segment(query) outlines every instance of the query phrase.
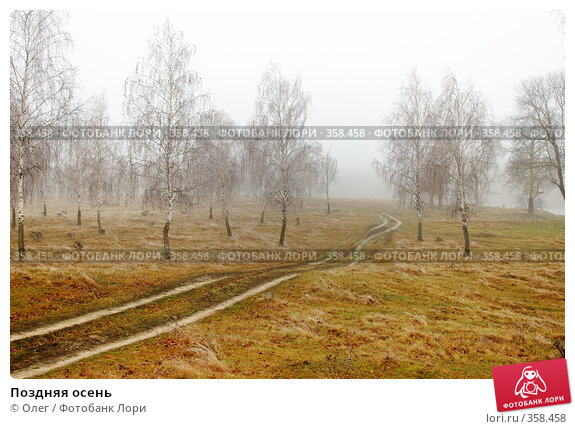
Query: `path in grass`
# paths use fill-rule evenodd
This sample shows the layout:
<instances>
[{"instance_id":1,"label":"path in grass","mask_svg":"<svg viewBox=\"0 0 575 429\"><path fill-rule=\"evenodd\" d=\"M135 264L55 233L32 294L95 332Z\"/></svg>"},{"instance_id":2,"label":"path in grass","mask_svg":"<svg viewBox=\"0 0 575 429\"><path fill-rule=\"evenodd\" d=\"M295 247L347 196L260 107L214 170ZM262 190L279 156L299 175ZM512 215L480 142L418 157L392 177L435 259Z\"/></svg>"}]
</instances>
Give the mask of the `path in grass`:
<instances>
[{"instance_id":1,"label":"path in grass","mask_svg":"<svg viewBox=\"0 0 575 429\"><path fill-rule=\"evenodd\" d=\"M204 310L197 312L190 316L180 320L161 325L147 331L132 336L126 339L105 344L101 346L81 352L75 355L57 360L49 364L35 366L11 373L12 377L17 378L30 378L38 376L50 371L73 363L92 356L132 344L164 334L200 320L270 288L284 281L294 278L301 273L296 273L280 277L251 289L228 300Z\"/></svg>"},{"instance_id":2,"label":"path in grass","mask_svg":"<svg viewBox=\"0 0 575 429\"><path fill-rule=\"evenodd\" d=\"M10 342L12 342L35 336L43 335L77 325L89 322L93 320L108 316L150 303L167 297L183 293L200 287L230 277L228 276L224 276L217 278L193 283L177 287L168 291L133 301L123 305L102 310L91 312L84 315L65 320L28 331L10 335Z\"/></svg>"},{"instance_id":3,"label":"path in grass","mask_svg":"<svg viewBox=\"0 0 575 429\"><path fill-rule=\"evenodd\" d=\"M388 220L384 218L383 214L378 215L383 223L370 229L367 233L365 238L356 246L355 250L358 251L362 249L368 242L375 238L379 236L393 231L399 228L402 224L402 222L396 218L388 214L384 214L390 219L397 223L392 227L387 228L383 229L387 224Z\"/></svg>"},{"instance_id":4,"label":"path in grass","mask_svg":"<svg viewBox=\"0 0 575 429\"><path fill-rule=\"evenodd\" d=\"M59 368L92 356L151 338L166 333L202 319L290 279L300 275L309 270L301 269L296 272L286 274L285 271L279 276L242 292L232 297L175 321L158 325L150 329L119 339L118 336L123 334L115 333L115 337L103 344L71 354L60 356L48 363L39 361L40 356L36 356L36 361L29 366L12 372L12 376L16 378L27 378L39 376L54 369ZM26 338L46 336L51 345L58 345L60 337L53 332L62 331L62 337L79 334L76 330L70 330L71 327L104 318L108 319L115 314L139 307L145 310L147 305L154 303L160 306L160 300L165 303L165 298L181 295L184 299L186 293L211 283L220 282L224 277L218 279L182 286L163 293L129 303L122 306L91 313L21 334L12 341L16 342L22 340L26 343ZM367 242L378 236L396 230L402 222L390 215L385 216L396 222L394 226L386 228L388 221L382 214L380 218L383 223L371 229L366 233L367 237L356 246L356 251L364 247ZM35 343L25 345L24 349L35 348ZM270 269L271 274L277 270ZM319 261L324 263L329 260ZM310 268L312 264L307 264ZM89 329L90 325L85 326ZM82 333L82 329L78 332Z\"/></svg>"}]
</instances>

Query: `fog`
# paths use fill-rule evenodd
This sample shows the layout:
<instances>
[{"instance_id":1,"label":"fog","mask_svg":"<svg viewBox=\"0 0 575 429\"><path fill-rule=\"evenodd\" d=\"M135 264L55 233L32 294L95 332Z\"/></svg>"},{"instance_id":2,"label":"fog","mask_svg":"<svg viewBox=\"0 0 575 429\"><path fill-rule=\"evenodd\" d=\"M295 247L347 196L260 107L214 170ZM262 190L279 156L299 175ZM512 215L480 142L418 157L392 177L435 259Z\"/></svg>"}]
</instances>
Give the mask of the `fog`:
<instances>
[{"instance_id":1,"label":"fog","mask_svg":"<svg viewBox=\"0 0 575 429\"><path fill-rule=\"evenodd\" d=\"M257 14L250 12L209 13L95 12L71 11L67 29L75 42L71 60L77 66L79 83L85 96L104 92L109 102L111 119L116 123L123 122L122 107L125 78L134 71L138 58L144 55L154 27L168 18L197 49L191 65L199 74L215 105L227 112L240 126L252 117L258 82L263 72L274 61L286 75L300 74L304 89L312 95L312 107L308 125L352 126L357 125L379 125L392 107L402 81L413 68L437 94L443 72L450 68L462 81L470 81L489 101L494 123L502 123L514 110L514 88L521 79L554 71L564 67L564 37L556 14L549 12L392 12L386 13L290 11ZM338 161L340 174L332 196L378 198L390 197L390 192L377 176L371 164L378 153L378 143L371 141L321 142ZM498 177L485 200L486 205L516 206L516 195L505 187ZM544 197L546 209L558 213L564 213L564 200L554 189Z\"/></svg>"}]
</instances>

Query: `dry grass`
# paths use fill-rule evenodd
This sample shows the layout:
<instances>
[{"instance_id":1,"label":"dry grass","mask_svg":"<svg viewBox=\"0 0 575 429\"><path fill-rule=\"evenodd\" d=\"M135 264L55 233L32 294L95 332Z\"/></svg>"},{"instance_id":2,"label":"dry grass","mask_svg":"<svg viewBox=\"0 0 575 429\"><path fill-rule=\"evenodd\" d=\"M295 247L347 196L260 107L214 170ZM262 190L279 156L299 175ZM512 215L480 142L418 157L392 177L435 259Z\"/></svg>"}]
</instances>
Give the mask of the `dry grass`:
<instances>
[{"instance_id":1,"label":"dry grass","mask_svg":"<svg viewBox=\"0 0 575 429\"><path fill-rule=\"evenodd\" d=\"M17 332L33 328L48 323L73 317L100 309L120 305L147 296L156 294L179 285L219 276L232 271L251 271L263 268L259 265L251 264L228 265L220 264L172 264L160 263L132 264L82 264L12 264L10 276L11 332Z\"/></svg>"},{"instance_id":2,"label":"dry grass","mask_svg":"<svg viewBox=\"0 0 575 429\"><path fill-rule=\"evenodd\" d=\"M544 212L537 212L535 219L523 209L508 209L489 207L472 207L469 229L472 250L480 248L489 249L497 248L518 249L564 249L565 243L565 231L564 216L556 215ZM416 242L417 220L414 212L409 210L401 210L396 208L391 211L402 220L403 226L394 235L393 247L398 248L423 249L463 249L463 239L460 223L457 216L453 216L448 210L429 209L425 214L423 222L423 242ZM378 249L386 245L383 236L369 243L366 248Z\"/></svg>"},{"instance_id":3,"label":"dry grass","mask_svg":"<svg viewBox=\"0 0 575 429\"><path fill-rule=\"evenodd\" d=\"M76 241L81 241L86 249L161 249L163 245L162 234L166 215L163 211L121 206L104 206L102 221L106 234L98 234L95 210L89 207L82 210L83 227L76 227L76 213L73 205L55 202L45 219L41 214L41 208L34 206L28 208L25 226L27 249L31 251L54 248L73 249ZM170 230L170 244L173 249L277 248L281 223L280 213L272 208L267 209L265 224L260 224L260 204L254 198L236 198L230 211L230 220L233 238L226 237L223 215L214 207L214 219L208 219L208 207L199 207L187 213L176 210ZM303 210L299 214L293 213L289 214L285 248L333 247L351 244L351 232L362 233L366 227L377 224L377 213L382 210L382 201L341 199L334 201L331 216L326 215L325 201L321 199L306 200ZM11 230L11 250L17 249L17 231ZM42 239L33 238L34 233L41 233ZM296 216L300 216L301 224L296 224Z\"/></svg>"},{"instance_id":4,"label":"dry grass","mask_svg":"<svg viewBox=\"0 0 575 429\"><path fill-rule=\"evenodd\" d=\"M225 377L229 372L227 366L222 360L219 344L213 335L201 331L194 327L190 327L167 336L163 343L177 349L178 353L163 361L158 371L160 376L172 378L204 378L206 373L217 375L219 377Z\"/></svg>"},{"instance_id":5,"label":"dry grass","mask_svg":"<svg viewBox=\"0 0 575 429\"><path fill-rule=\"evenodd\" d=\"M104 359L91 359L51 373L48 377L172 377L309 378L490 378L492 366L560 357L554 343L564 335L564 264L464 264L451 266L427 264L413 274L415 266L404 264L365 264L319 272L308 273L197 324L194 329L209 333L214 345L218 344L216 357L226 370L195 361L196 355L186 355L189 346L187 342L158 339L107 354ZM149 358L156 362L146 366L138 363ZM186 368L178 373L174 368L174 357L179 369Z\"/></svg>"},{"instance_id":6,"label":"dry grass","mask_svg":"<svg viewBox=\"0 0 575 429\"><path fill-rule=\"evenodd\" d=\"M199 278L233 272L259 269L275 266L258 264L198 263L93 264L85 263L30 264L12 263L10 276L11 310L11 332L20 331L144 297ZM73 249L75 241L81 241L86 249L145 249L160 250L162 245L163 212L144 210L131 207L105 207L103 211L104 235L97 233L94 209L83 209L83 227L75 226L75 212L72 205L64 205L53 202L49 207L49 217L43 218L40 207L30 207L26 222L27 251L32 252L53 248ZM234 237L228 240L220 214L214 209L215 220L208 219L207 208L203 207L190 214L176 213L171 230L171 244L173 249L212 249L223 248L256 249L276 248L280 227L279 215L270 209L264 225L259 224L259 203L253 199L239 198L232 209L231 219ZM336 200L331 216L325 216L324 200L309 200L301 214L301 224L297 226L292 216L287 234L287 248L328 248L332 246L353 246L364 231L378 222L376 214L381 203L365 200ZM16 250L16 232L11 230L11 250ZM41 232L42 240L32 238L32 232Z\"/></svg>"},{"instance_id":7,"label":"dry grass","mask_svg":"<svg viewBox=\"0 0 575 429\"><path fill-rule=\"evenodd\" d=\"M66 378L428 378L490 378L492 366L560 357L564 349L565 297L564 263L459 263L377 264L361 263L356 265L308 272L180 331L100 355L49 373L45 377ZM350 202L342 201L339 213L325 220L320 202L308 205L301 231L290 225L292 247L316 247L306 239L322 240L318 247L345 246L357 243L365 231L377 223L377 211L390 211L405 223L392 236L375 239L367 247L438 248L461 248L461 232L458 222L443 213L428 213L424 227L425 243L416 243L416 225L411 213L369 201ZM564 217L540 213L536 224L516 210L474 208L474 217L470 224L472 248L564 248ZM239 237L244 229L247 249L257 241L274 240L279 226L272 218L270 231L257 229L252 213L258 207L246 205L251 213L236 227ZM72 290L77 283L88 291L98 287L100 266L82 265L67 267L75 276L64 289ZM214 230L199 221L184 227L187 241L195 234L207 241ZM42 275L53 267L40 267L41 273L35 273L23 283L32 285L21 296L43 289ZM157 282L162 278L177 278L179 264L157 264ZM119 288L129 294L138 289L130 279L130 266L119 276ZM78 303L53 310L54 316L78 307ZM90 298L90 292L81 292L87 302L107 302L101 297ZM149 263L132 269L145 278ZM12 267L13 275L22 276L32 267L20 268ZM143 310L142 324L147 323L150 310L159 313L160 309ZM45 301L54 287L45 286L42 297ZM123 270L124 265L109 269ZM440 235L443 241L434 241Z\"/></svg>"}]
</instances>

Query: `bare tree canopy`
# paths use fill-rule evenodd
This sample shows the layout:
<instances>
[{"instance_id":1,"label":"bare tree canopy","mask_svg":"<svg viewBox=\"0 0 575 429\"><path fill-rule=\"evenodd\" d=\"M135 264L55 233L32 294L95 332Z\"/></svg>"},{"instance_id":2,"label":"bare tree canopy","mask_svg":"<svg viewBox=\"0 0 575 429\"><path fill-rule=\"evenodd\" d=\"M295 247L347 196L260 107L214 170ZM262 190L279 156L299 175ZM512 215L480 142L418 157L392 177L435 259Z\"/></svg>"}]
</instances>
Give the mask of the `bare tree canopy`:
<instances>
[{"instance_id":1,"label":"bare tree canopy","mask_svg":"<svg viewBox=\"0 0 575 429\"><path fill-rule=\"evenodd\" d=\"M374 165L379 175L388 181L393 190L395 197L401 201L406 201L413 205L417 215L418 223L418 241L423 241L423 234L422 217L424 208L423 195L425 188L426 169L433 166L429 161L431 154L431 142L418 139L403 140L395 139L387 141L382 148L384 159L374 161ZM388 123L400 126L410 127L416 130L434 124L435 117L433 96L430 90L424 86L414 70L408 77L400 90L399 99L388 119Z\"/></svg>"},{"instance_id":2,"label":"bare tree canopy","mask_svg":"<svg viewBox=\"0 0 575 429\"><path fill-rule=\"evenodd\" d=\"M527 201L528 214L534 214L535 201L544 193L549 184L546 157L547 153L545 144L540 141L532 139L525 139L520 141L514 142L510 150L510 158L507 163L506 170L509 185L521 193L521 197L525 197Z\"/></svg>"},{"instance_id":3,"label":"bare tree canopy","mask_svg":"<svg viewBox=\"0 0 575 429\"><path fill-rule=\"evenodd\" d=\"M141 152L144 158L146 175L151 181L151 189L160 193L167 203L167 217L164 229L164 258L170 259L169 230L172 221L174 202L177 194L186 191L190 185L185 179L185 168L193 152L195 139L171 133L175 127L201 125L207 106L207 96L201 92L201 81L197 74L189 69L189 64L195 49L184 41L183 34L174 30L167 20L163 26L155 29L154 37L149 44L147 57L137 64L135 73L126 80L126 112L138 126L162 127L163 132L158 136L142 142Z\"/></svg>"},{"instance_id":4,"label":"bare tree canopy","mask_svg":"<svg viewBox=\"0 0 575 429\"><path fill-rule=\"evenodd\" d=\"M10 44L10 100L11 156L15 161L16 174L12 175L16 182L18 213L18 252L23 257L25 252L24 235L24 180L32 170L40 166L36 163L45 157L38 156L38 152L46 152L45 143L34 130L40 127L61 124L75 110L74 95L74 85L75 71L65 57L72 41L63 28L65 16L58 11L15 11L11 13Z\"/></svg>"},{"instance_id":5,"label":"bare tree canopy","mask_svg":"<svg viewBox=\"0 0 575 429\"><path fill-rule=\"evenodd\" d=\"M453 196L455 205L460 212L464 239L464 254L468 257L471 253L468 225L469 217L469 202L472 197L477 203L484 192L488 189L490 168L495 164L496 144L491 140L479 140L467 137L473 128L488 125L488 111L487 104L482 95L474 89L471 84L461 84L451 72L443 78L442 91L437 101L438 119L440 125L456 128L463 131L458 136L442 142L445 146L449 155L449 164L445 166L448 171L454 190Z\"/></svg>"},{"instance_id":6,"label":"bare tree canopy","mask_svg":"<svg viewBox=\"0 0 575 429\"><path fill-rule=\"evenodd\" d=\"M311 97L303 91L300 78L286 79L281 73L278 67L273 65L263 76L259 85L254 123L260 126L276 127L280 130L287 128L294 130L304 128L307 119L308 111L311 102ZM279 138L264 143L266 147L261 149L268 151L269 155L267 159L273 172L271 176L272 184L272 193L280 208L282 216L282 225L280 234L279 245L284 246L288 210L299 197L297 180L298 176L305 168L305 158L310 152L309 144L302 140L295 134L281 132Z\"/></svg>"},{"instance_id":7,"label":"bare tree canopy","mask_svg":"<svg viewBox=\"0 0 575 429\"><path fill-rule=\"evenodd\" d=\"M209 182L204 183L214 194L221 207L224 218L224 222L227 236L232 238L232 232L229 220L230 206L232 199L240 184L240 146L237 141L221 139L220 140L205 142L202 147L204 168L202 168L205 178ZM211 116L210 125L215 127L226 126L232 126L233 122L222 112L218 111L214 111Z\"/></svg>"},{"instance_id":8,"label":"bare tree canopy","mask_svg":"<svg viewBox=\"0 0 575 429\"><path fill-rule=\"evenodd\" d=\"M565 181L564 177L565 163L565 141L563 137L558 138L555 129L565 127L565 74L563 70L539 77L535 77L521 82L517 88L516 103L518 111L518 121L522 124L540 127L543 131L544 135L541 140L545 142L547 154L546 161L548 174L553 185L557 187L565 199Z\"/></svg>"},{"instance_id":9,"label":"bare tree canopy","mask_svg":"<svg viewBox=\"0 0 575 429\"><path fill-rule=\"evenodd\" d=\"M90 158L91 190L95 196L97 217L97 227L100 234L106 232L102 227L102 222L101 215L103 199L103 191L106 185L106 177L113 164L113 153L111 148L109 142L102 139L97 139L91 142ZM108 124L109 120L107 109L107 104L105 95L101 94L91 99L88 108L88 124L95 126L102 127Z\"/></svg>"},{"instance_id":10,"label":"bare tree canopy","mask_svg":"<svg viewBox=\"0 0 575 429\"><path fill-rule=\"evenodd\" d=\"M328 152L326 155L321 158L320 165L320 186L326 197L327 207L327 215L331 214L330 197L330 186L337 181L338 173L337 160L332 157Z\"/></svg>"},{"instance_id":11,"label":"bare tree canopy","mask_svg":"<svg viewBox=\"0 0 575 429\"><path fill-rule=\"evenodd\" d=\"M237 237L232 201L241 194L256 196L258 207L253 214L255 222L266 223L266 211L272 207L282 213L278 244L285 246L288 217L294 218L295 229L305 218L304 203L316 193L326 197L326 214L332 214L332 191L338 177L338 160L316 141L305 140L312 97L304 90L300 76L286 77L274 63L265 71L258 86L254 113L249 123L268 140L253 139L249 129L244 135L229 116L212 105L200 78L191 65L196 50L169 21L155 28L146 53L124 82L124 124L156 131L141 139L113 141L96 133L87 138L48 140L38 130L55 125L78 127L108 127L114 108L102 94L80 102L75 85L75 70L66 58L72 41L64 29L66 15L55 11L14 11L11 15L10 56L10 202L12 210L12 228L18 228L18 253L24 257L24 209L29 201L40 200L43 217L48 217L49 196L57 194L74 200L77 227L82 227L82 212L88 203L95 207L98 233L105 234L103 208L110 202L119 205L142 204L143 209L158 209L165 213L163 224L163 256L171 259L170 230L175 212L191 218L195 207L205 208L211 220L215 217L213 207L220 208L227 237ZM371 163L401 205L410 206L418 222L417 241L424 241L424 220L434 207L451 206L451 215L460 214L465 254L470 255L470 207L481 202L489 187L496 161L506 161L507 184L520 193L530 214L549 188L557 187L565 198L565 135L555 132L565 128L565 75L563 70L525 80L517 86L512 126L542 130L537 136L514 140L509 152L501 151L493 139L479 138L474 131L491 123L487 100L469 83L462 83L452 72L446 72L437 95L413 71L405 78L392 109L385 117L385 125L410 129L399 138L382 134L381 156ZM429 134L429 128L457 131L452 134ZM337 138L320 132L313 138Z\"/></svg>"}]
</instances>

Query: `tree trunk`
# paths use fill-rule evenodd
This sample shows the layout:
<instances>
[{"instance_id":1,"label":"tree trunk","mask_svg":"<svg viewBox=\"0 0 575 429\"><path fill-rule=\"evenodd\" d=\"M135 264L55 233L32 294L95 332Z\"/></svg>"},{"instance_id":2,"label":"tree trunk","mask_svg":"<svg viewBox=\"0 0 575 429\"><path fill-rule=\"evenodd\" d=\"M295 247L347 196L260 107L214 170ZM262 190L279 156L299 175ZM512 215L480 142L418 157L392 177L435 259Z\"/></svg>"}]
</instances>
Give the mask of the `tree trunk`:
<instances>
[{"instance_id":1,"label":"tree trunk","mask_svg":"<svg viewBox=\"0 0 575 429\"><path fill-rule=\"evenodd\" d=\"M99 210L98 209L97 216L97 223L98 233L102 234L103 232L101 224L101 215Z\"/></svg>"},{"instance_id":2,"label":"tree trunk","mask_svg":"<svg viewBox=\"0 0 575 429\"><path fill-rule=\"evenodd\" d=\"M228 217L228 213L226 209L225 216L225 223L227 235L228 238L231 238L232 236L232 232L230 226Z\"/></svg>"},{"instance_id":3,"label":"tree trunk","mask_svg":"<svg viewBox=\"0 0 575 429\"><path fill-rule=\"evenodd\" d=\"M11 227L13 230L16 226L16 211L14 207L12 207Z\"/></svg>"},{"instance_id":4,"label":"tree trunk","mask_svg":"<svg viewBox=\"0 0 575 429\"><path fill-rule=\"evenodd\" d=\"M19 159L18 184L18 216L17 220L18 230L18 259L23 259L25 255L24 230L24 191L23 187L24 171L24 156L21 150L20 153Z\"/></svg>"},{"instance_id":5,"label":"tree trunk","mask_svg":"<svg viewBox=\"0 0 575 429\"><path fill-rule=\"evenodd\" d=\"M422 209L423 207L421 193L421 189L419 183L419 178L417 181L417 185L415 199L416 197L415 205L418 221L418 232L417 241L423 241L422 231L423 227L422 222Z\"/></svg>"},{"instance_id":6,"label":"tree trunk","mask_svg":"<svg viewBox=\"0 0 575 429\"><path fill-rule=\"evenodd\" d=\"M170 254L169 235L170 221L166 221L163 231L164 252L164 257L166 260L170 260Z\"/></svg>"},{"instance_id":7,"label":"tree trunk","mask_svg":"<svg viewBox=\"0 0 575 429\"><path fill-rule=\"evenodd\" d=\"M329 191L326 189L327 208L327 213L329 216L331 212L330 210L330 206Z\"/></svg>"},{"instance_id":8,"label":"tree trunk","mask_svg":"<svg viewBox=\"0 0 575 429\"><path fill-rule=\"evenodd\" d=\"M211 202L210 204L209 215L209 219L213 219L213 206Z\"/></svg>"},{"instance_id":9,"label":"tree trunk","mask_svg":"<svg viewBox=\"0 0 575 429\"><path fill-rule=\"evenodd\" d=\"M470 242L468 228L467 222L468 224L467 206L462 211L462 230L464 237L464 256L467 257L471 255L470 248Z\"/></svg>"},{"instance_id":10,"label":"tree trunk","mask_svg":"<svg viewBox=\"0 0 575 429\"><path fill-rule=\"evenodd\" d=\"M301 220L300 217L303 210L303 197L299 199L299 207L296 211L296 225L300 225L301 224Z\"/></svg>"},{"instance_id":11,"label":"tree trunk","mask_svg":"<svg viewBox=\"0 0 575 429\"><path fill-rule=\"evenodd\" d=\"M98 182L97 187L98 185L97 192L97 200L96 204L97 214L97 225L98 233L103 234L103 231L101 221L101 212L102 200L100 188L100 184Z\"/></svg>"},{"instance_id":12,"label":"tree trunk","mask_svg":"<svg viewBox=\"0 0 575 429\"><path fill-rule=\"evenodd\" d=\"M47 210L46 201L44 197L43 202L43 217L47 217Z\"/></svg>"},{"instance_id":13,"label":"tree trunk","mask_svg":"<svg viewBox=\"0 0 575 429\"><path fill-rule=\"evenodd\" d=\"M470 242L468 228L468 206L466 200L465 194L465 190L463 185L460 181L459 186L458 199L459 209L461 214L462 226L462 230L464 238L464 256L468 258L471 254L470 247Z\"/></svg>"},{"instance_id":14,"label":"tree trunk","mask_svg":"<svg viewBox=\"0 0 575 429\"><path fill-rule=\"evenodd\" d=\"M19 256L18 259L24 259L25 255L24 233L24 220L19 218L18 223L18 252Z\"/></svg>"},{"instance_id":15,"label":"tree trunk","mask_svg":"<svg viewBox=\"0 0 575 429\"><path fill-rule=\"evenodd\" d=\"M173 197L170 193L168 196L168 215L166 223L163 230L164 253L164 257L166 260L170 260L170 252L169 235L169 231L172 218L173 204Z\"/></svg>"},{"instance_id":16,"label":"tree trunk","mask_svg":"<svg viewBox=\"0 0 575 429\"><path fill-rule=\"evenodd\" d=\"M554 138L551 142L554 150L555 155L556 167L558 177L558 181L557 185L564 199L565 199L565 189L563 173L563 168L561 164L561 156L558 144L556 142Z\"/></svg>"},{"instance_id":17,"label":"tree trunk","mask_svg":"<svg viewBox=\"0 0 575 429\"><path fill-rule=\"evenodd\" d=\"M420 210L417 211L418 223L418 234L417 241L423 241L422 231L423 227L422 222L422 215Z\"/></svg>"},{"instance_id":18,"label":"tree trunk","mask_svg":"<svg viewBox=\"0 0 575 429\"><path fill-rule=\"evenodd\" d=\"M470 248L469 232L468 231L467 223L468 222L464 221L462 223L462 227L464 238L465 247L464 252L464 256L467 257L471 255Z\"/></svg>"},{"instance_id":19,"label":"tree trunk","mask_svg":"<svg viewBox=\"0 0 575 429\"><path fill-rule=\"evenodd\" d=\"M285 235L287 224L287 208L285 204L285 202L282 206L282 224L281 231L280 235L279 246L284 246L285 239Z\"/></svg>"},{"instance_id":20,"label":"tree trunk","mask_svg":"<svg viewBox=\"0 0 575 429\"><path fill-rule=\"evenodd\" d=\"M534 212L534 198L531 196L529 196L528 203L528 214L533 214Z\"/></svg>"},{"instance_id":21,"label":"tree trunk","mask_svg":"<svg viewBox=\"0 0 575 429\"><path fill-rule=\"evenodd\" d=\"M77 192L77 226L80 227L81 225L81 199L80 192Z\"/></svg>"},{"instance_id":22,"label":"tree trunk","mask_svg":"<svg viewBox=\"0 0 575 429\"><path fill-rule=\"evenodd\" d=\"M262 207L262 210L260 220L260 224L264 224L265 220L265 215L266 207L267 203L265 199L264 200Z\"/></svg>"}]
</instances>

